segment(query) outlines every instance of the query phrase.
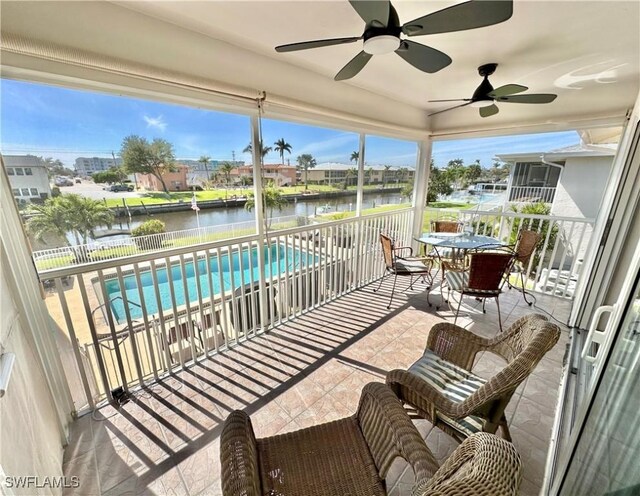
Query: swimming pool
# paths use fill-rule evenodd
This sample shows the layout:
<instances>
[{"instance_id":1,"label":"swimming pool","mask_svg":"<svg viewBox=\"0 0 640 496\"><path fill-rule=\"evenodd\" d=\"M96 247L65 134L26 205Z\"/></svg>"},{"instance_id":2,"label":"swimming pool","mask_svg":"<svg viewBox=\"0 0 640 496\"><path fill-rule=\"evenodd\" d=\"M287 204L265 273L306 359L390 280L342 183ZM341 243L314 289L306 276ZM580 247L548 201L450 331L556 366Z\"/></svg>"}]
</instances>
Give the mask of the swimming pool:
<instances>
[{"instance_id":1,"label":"swimming pool","mask_svg":"<svg viewBox=\"0 0 640 496\"><path fill-rule=\"evenodd\" d=\"M206 259L198 259L198 272L203 300L210 298L209 272L211 272L214 296L221 294L219 267L222 272L222 284L227 295L232 288L232 278L234 285L233 290L241 287L244 275L245 285L259 280L258 250L256 246L250 249L246 248L239 252L233 250L230 262L228 254L219 255L220 267L218 265L218 257L212 255L208 268ZM285 273L288 267L290 271L315 263L319 258L315 255L282 245L273 244L265 249L265 279ZM197 285L194 261L184 262L185 281L183 280L179 262L170 265L176 308L185 304L185 282L190 300L197 300ZM117 278L105 280L106 293L114 318L119 325L127 322L122 289ZM124 290L132 319L142 318L141 300L134 274L123 276ZM146 310L149 315L158 313L158 307L152 274L150 270L140 271L141 288ZM157 285L160 296L162 310L172 312L173 308L167 268L163 266L156 269ZM242 259L243 274L241 270L240 256Z\"/></svg>"}]
</instances>

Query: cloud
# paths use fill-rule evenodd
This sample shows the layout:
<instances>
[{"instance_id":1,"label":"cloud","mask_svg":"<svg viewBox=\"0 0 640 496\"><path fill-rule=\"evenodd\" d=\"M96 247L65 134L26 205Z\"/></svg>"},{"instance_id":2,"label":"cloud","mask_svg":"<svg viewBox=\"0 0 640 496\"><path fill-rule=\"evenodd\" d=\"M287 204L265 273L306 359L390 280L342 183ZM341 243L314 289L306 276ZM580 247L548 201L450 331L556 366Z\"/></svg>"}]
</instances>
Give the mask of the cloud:
<instances>
[{"instance_id":1,"label":"cloud","mask_svg":"<svg viewBox=\"0 0 640 496\"><path fill-rule=\"evenodd\" d=\"M151 117L144 115L143 117L146 123L148 128L155 128L161 131L165 131L167 124L164 120L162 114L157 117Z\"/></svg>"}]
</instances>

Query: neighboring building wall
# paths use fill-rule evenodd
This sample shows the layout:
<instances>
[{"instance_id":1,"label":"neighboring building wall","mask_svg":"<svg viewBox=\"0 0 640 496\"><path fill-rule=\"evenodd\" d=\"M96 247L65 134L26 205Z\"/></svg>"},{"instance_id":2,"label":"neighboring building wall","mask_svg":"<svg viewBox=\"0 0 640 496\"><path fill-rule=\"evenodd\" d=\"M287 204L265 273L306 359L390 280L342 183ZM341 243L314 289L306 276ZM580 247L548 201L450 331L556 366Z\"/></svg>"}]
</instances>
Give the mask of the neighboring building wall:
<instances>
[{"instance_id":1,"label":"neighboring building wall","mask_svg":"<svg viewBox=\"0 0 640 496\"><path fill-rule=\"evenodd\" d=\"M20 156L4 155L3 158L13 195L18 201L24 201L43 200L51 196L51 190L49 181L48 172L43 161L38 157L28 155L26 156Z\"/></svg>"},{"instance_id":2,"label":"neighboring building wall","mask_svg":"<svg viewBox=\"0 0 640 496\"><path fill-rule=\"evenodd\" d=\"M611 169L612 157L585 157L583 158L568 158L561 173L551 211L552 215L571 217L596 218Z\"/></svg>"},{"instance_id":3,"label":"neighboring building wall","mask_svg":"<svg viewBox=\"0 0 640 496\"><path fill-rule=\"evenodd\" d=\"M188 191L187 175L190 168L181 164L176 172L168 172L162 176L165 184L169 191ZM137 174L136 176L139 187L151 191L163 191L163 187L161 181L152 174Z\"/></svg>"}]
</instances>

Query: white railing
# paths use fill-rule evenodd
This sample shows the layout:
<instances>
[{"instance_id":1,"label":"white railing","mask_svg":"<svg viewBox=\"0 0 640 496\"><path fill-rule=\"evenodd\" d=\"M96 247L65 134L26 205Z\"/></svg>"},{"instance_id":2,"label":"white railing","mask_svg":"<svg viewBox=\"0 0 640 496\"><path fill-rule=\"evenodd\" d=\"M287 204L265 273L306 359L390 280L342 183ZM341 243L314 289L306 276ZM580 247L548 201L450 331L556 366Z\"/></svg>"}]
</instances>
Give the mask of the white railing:
<instances>
[{"instance_id":1,"label":"white railing","mask_svg":"<svg viewBox=\"0 0 640 496\"><path fill-rule=\"evenodd\" d=\"M524 229L533 230L541 235L541 239L526 268L525 283L527 290L565 298L572 298L582 275L582 261L590 245L593 229L594 219L577 218L495 211L479 211L475 209L466 210L426 209L430 220L456 219L473 229L473 233L497 238L505 244L515 247L520 231ZM515 279L512 283L519 284Z\"/></svg>"},{"instance_id":2,"label":"white railing","mask_svg":"<svg viewBox=\"0 0 640 496\"><path fill-rule=\"evenodd\" d=\"M41 271L109 259L117 259L140 253L151 252L174 247L187 246L195 244L250 235L255 233L255 221L248 221L231 224L217 225L123 239L98 241L83 245L66 246L49 249L33 251L32 255L37 269ZM271 229L305 225L309 223L308 218L299 216L276 217L270 220Z\"/></svg>"},{"instance_id":3,"label":"white railing","mask_svg":"<svg viewBox=\"0 0 640 496\"><path fill-rule=\"evenodd\" d=\"M512 186L509 195L509 201L514 202L525 203L536 202L553 203L556 187L544 187L522 186Z\"/></svg>"},{"instance_id":4,"label":"white railing","mask_svg":"<svg viewBox=\"0 0 640 496\"><path fill-rule=\"evenodd\" d=\"M379 237L380 231L386 231L402 245L410 244L413 210L406 209L306 226L281 229L277 226L263 239L253 234L228 240L211 241L184 247L166 248L158 252L142 252L124 258L90 262L83 265L47 270L40 273L41 280L50 282L52 297L57 297L65 319L60 324L71 338L86 397L86 404L76 404L78 410L110 397L113 389L122 386L127 389L149 382L244 340L251 339L268 329L298 316L379 278L384 270ZM70 309L84 309L84 318L71 318Z\"/></svg>"}]
</instances>

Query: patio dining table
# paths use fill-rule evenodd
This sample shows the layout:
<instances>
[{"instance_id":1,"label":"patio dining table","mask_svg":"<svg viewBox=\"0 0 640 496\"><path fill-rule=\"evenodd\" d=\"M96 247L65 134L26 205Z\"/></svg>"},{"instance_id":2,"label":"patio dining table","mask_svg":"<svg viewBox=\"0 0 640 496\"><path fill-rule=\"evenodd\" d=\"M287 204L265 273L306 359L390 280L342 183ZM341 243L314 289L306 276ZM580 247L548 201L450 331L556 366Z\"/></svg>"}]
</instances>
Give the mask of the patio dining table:
<instances>
[{"instance_id":1,"label":"patio dining table","mask_svg":"<svg viewBox=\"0 0 640 496\"><path fill-rule=\"evenodd\" d=\"M434 247L434 251L441 264L444 250L450 250L451 257L447 257L454 261L465 259L467 251L474 250L498 248L508 246L508 244L499 239L488 236L464 233L431 232L425 233L420 237L415 240L425 246L430 245ZM431 306L429 299L429 295L427 292L427 300ZM444 300L444 295L441 294Z\"/></svg>"}]
</instances>

